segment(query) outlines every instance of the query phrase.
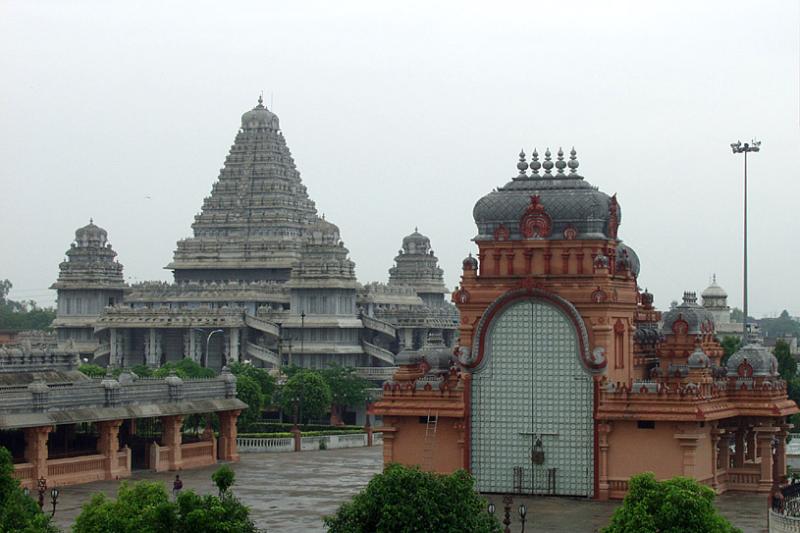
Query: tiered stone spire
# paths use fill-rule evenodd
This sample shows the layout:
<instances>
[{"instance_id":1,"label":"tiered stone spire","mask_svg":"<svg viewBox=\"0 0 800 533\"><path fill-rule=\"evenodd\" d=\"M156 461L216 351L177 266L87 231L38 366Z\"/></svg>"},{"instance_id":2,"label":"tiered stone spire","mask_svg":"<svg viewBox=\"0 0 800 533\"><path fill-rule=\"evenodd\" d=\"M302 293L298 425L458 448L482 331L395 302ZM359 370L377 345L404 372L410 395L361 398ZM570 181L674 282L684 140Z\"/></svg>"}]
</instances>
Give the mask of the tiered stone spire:
<instances>
[{"instance_id":1,"label":"tiered stone spire","mask_svg":"<svg viewBox=\"0 0 800 533\"><path fill-rule=\"evenodd\" d=\"M232 279L268 276L263 270L290 269L299 259L303 242L301 237L307 227L317 219L315 205L309 198L279 126L279 118L263 105L263 99L259 97L258 104L242 116L241 126L210 196L205 199L201 213L196 216L193 225L194 237L178 241L173 262L167 267L175 271L176 280L187 279L222 279L220 271L228 270ZM262 271L252 276L242 275L242 270ZM216 274L210 276L209 270L217 270Z\"/></svg>"},{"instance_id":2,"label":"tiered stone spire","mask_svg":"<svg viewBox=\"0 0 800 533\"><path fill-rule=\"evenodd\" d=\"M95 225L91 219L89 224L76 230L74 242L66 253L68 259L59 265L60 272L57 282L52 285L51 289L119 289L124 288L123 265L115 261L116 253L107 241L107 231Z\"/></svg>"},{"instance_id":3,"label":"tiered stone spire","mask_svg":"<svg viewBox=\"0 0 800 533\"><path fill-rule=\"evenodd\" d=\"M396 265L389 269L389 285L404 285L413 287L419 295L432 294L444 294L448 293L443 280L443 271L438 265L438 260L431 248L430 240L427 236L420 234L415 227L414 232L403 239L402 248L394 259Z\"/></svg>"}]
</instances>

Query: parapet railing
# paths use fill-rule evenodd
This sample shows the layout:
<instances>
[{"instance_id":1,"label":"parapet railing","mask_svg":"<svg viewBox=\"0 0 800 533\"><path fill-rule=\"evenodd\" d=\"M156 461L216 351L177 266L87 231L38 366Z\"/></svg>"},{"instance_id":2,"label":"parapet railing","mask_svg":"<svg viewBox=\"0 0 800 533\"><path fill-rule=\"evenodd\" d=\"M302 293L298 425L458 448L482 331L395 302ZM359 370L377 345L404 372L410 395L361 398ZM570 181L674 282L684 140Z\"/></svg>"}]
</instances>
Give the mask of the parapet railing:
<instances>
[{"instance_id":1,"label":"parapet railing","mask_svg":"<svg viewBox=\"0 0 800 533\"><path fill-rule=\"evenodd\" d=\"M112 378L86 380L49 386L43 382L33 382L25 388L0 388L0 414L7 414L31 412L43 412L70 407L111 407L135 403L164 403L200 399L231 398L236 396L235 378L229 374L223 374L215 378L183 380L174 376L163 379L140 379L120 382Z\"/></svg>"},{"instance_id":2,"label":"parapet railing","mask_svg":"<svg viewBox=\"0 0 800 533\"><path fill-rule=\"evenodd\" d=\"M365 328L381 333L393 339L396 337L396 328L389 323L381 320L364 315L361 316L362 322Z\"/></svg>"},{"instance_id":3,"label":"parapet railing","mask_svg":"<svg viewBox=\"0 0 800 533\"><path fill-rule=\"evenodd\" d=\"M379 381L383 381L391 379L399 367L394 366L388 366L384 367L357 367L354 369L356 375L364 379Z\"/></svg>"}]
</instances>

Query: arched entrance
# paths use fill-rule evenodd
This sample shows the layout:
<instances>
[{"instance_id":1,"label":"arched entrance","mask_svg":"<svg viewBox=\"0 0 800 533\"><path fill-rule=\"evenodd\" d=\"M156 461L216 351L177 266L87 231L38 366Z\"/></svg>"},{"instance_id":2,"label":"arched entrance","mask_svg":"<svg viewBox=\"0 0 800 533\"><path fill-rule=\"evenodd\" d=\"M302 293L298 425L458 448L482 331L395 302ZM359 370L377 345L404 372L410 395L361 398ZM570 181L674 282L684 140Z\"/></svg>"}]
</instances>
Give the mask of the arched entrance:
<instances>
[{"instance_id":1,"label":"arched entrance","mask_svg":"<svg viewBox=\"0 0 800 533\"><path fill-rule=\"evenodd\" d=\"M593 387L592 378L582 362L580 350L585 344L578 335L586 335L575 326L581 320L571 305L563 302L573 312L571 317L560 307L542 298L530 297L513 301L495 313L486 328L480 362L473 371L471 393L471 466L479 491L505 493L515 492L593 497L594 475Z\"/></svg>"}]
</instances>

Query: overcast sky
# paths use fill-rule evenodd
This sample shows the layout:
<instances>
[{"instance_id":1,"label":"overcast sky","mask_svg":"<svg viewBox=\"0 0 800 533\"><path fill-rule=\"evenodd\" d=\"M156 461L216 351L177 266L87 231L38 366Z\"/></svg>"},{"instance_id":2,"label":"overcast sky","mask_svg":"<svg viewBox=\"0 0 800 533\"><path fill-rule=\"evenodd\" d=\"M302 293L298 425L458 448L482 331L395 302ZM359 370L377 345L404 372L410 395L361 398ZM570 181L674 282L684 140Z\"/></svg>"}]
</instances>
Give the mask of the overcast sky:
<instances>
[{"instance_id":1,"label":"overcast sky","mask_svg":"<svg viewBox=\"0 0 800 533\"><path fill-rule=\"evenodd\" d=\"M751 313L759 316L787 310L800 316L798 199L800 195L800 15L797 1L529 2L147 2L0 1L0 258L0 277L14 282L12 297L52 304L56 294L48 290L77 228L93 217L107 232L130 281L172 278L163 268L171 259L176 240L190 235L190 225L217 176L239 126L241 114L254 106L261 90L276 113L310 195L321 213L339 226L361 282L385 281L403 237L417 227L430 238L451 289L458 282L462 258L475 249L472 207L480 197L513 177L519 149L577 147L581 174L606 193L617 193L624 213L620 235L642 258L640 285L650 289L662 309L686 289L702 291L714 272L735 306L741 306L742 158L731 154L729 143L754 136L763 141L762 152L750 157Z\"/></svg>"}]
</instances>

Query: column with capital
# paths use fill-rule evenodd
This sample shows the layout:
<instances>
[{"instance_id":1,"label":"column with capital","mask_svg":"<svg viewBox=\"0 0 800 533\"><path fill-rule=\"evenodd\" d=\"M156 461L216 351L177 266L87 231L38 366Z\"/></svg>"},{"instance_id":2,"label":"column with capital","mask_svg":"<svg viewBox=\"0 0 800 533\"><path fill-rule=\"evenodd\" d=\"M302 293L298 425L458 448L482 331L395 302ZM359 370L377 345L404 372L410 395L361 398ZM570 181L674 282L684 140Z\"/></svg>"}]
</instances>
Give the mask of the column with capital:
<instances>
[{"instance_id":1,"label":"column with capital","mask_svg":"<svg viewBox=\"0 0 800 533\"><path fill-rule=\"evenodd\" d=\"M176 416L165 416L161 418L162 428L162 445L169 448L169 461L168 470L180 470L182 467L182 433L181 429L183 421L183 416L178 415Z\"/></svg>"},{"instance_id":2,"label":"column with capital","mask_svg":"<svg viewBox=\"0 0 800 533\"><path fill-rule=\"evenodd\" d=\"M706 436L704 433L695 433L681 432L674 435L682 449L683 455L682 476L697 478L695 471L696 465L696 451L700 440Z\"/></svg>"},{"instance_id":3,"label":"column with capital","mask_svg":"<svg viewBox=\"0 0 800 533\"><path fill-rule=\"evenodd\" d=\"M33 465L33 480L48 476L48 468L47 464L48 454L48 449L47 445L49 434L54 430L54 426L38 426L24 429L25 441L25 449L24 454L25 460Z\"/></svg>"},{"instance_id":4,"label":"column with capital","mask_svg":"<svg viewBox=\"0 0 800 533\"><path fill-rule=\"evenodd\" d=\"M597 496L599 500L607 500L609 497L610 486L608 480L608 463L609 435L613 429L612 422L608 421L598 421L597 428L599 454L598 461L598 486L599 488Z\"/></svg>"},{"instance_id":5,"label":"column with capital","mask_svg":"<svg viewBox=\"0 0 800 533\"><path fill-rule=\"evenodd\" d=\"M771 490L773 485L773 457L772 448L773 438L780 430L774 427L758 427L756 432L755 440L758 447L761 461L758 487L759 491L767 492Z\"/></svg>"},{"instance_id":6,"label":"column with capital","mask_svg":"<svg viewBox=\"0 0 800 533\"><path fill-rule=\"evenodd\" d=\"M111 480L117 479L120 473L118 453L119 451L119 430L123 420L110 420L108 421L102 421L97 423L98 434L97 449L98 453L104 456L104 463L105 479Z\"/></svg>"},{"instance_id":7,"label":"column with capital","mask_svg":"<svg viewBox=\"0 0 800 533\"><path fill-rule=\"evenodd\" d=\"M226 461L238 461L239 457L236 440L238 435L236 424L241 411L236 410L226 411L218 413L220 424L220 434L218 446L220 459Z\"/></svg>"}]
</instances>

